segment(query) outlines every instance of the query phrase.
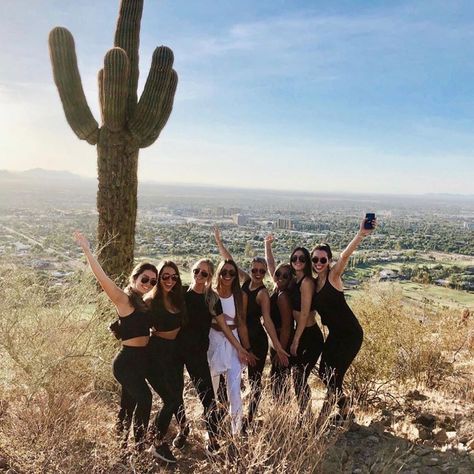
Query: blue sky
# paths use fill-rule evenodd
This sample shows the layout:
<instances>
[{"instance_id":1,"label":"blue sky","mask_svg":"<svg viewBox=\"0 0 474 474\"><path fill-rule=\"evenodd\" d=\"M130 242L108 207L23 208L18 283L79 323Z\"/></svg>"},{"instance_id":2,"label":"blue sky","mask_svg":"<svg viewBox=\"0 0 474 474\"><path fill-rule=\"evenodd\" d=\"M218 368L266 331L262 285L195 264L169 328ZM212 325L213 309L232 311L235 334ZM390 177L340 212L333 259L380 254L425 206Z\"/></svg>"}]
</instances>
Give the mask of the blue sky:
<instances>
[{"instance_id":1,"label":"blue sky","mask_svg":"<svg viewBox=\"0 0 474 474\"><path fill-rule=\"evenodd\" d=\"M180 78L173 113L158 142L140 153L140 179L294 190L408 193L443 192L474 194L474 3L470 1L351 1L145 0L141 39L140 88L146 78L153 48L165 43L175 51L175 66ZM74 35L82 79L91 108L98 114L96 77L105 53L111 47L119 2L112 0L2 0L0 25L0 169L20 170L36 167L68 170L93 177L96 173L95 148L77 139L67 124L52 78L47 47L47 32L56 25L66 26Z\"/></svg>"}]
</instances>

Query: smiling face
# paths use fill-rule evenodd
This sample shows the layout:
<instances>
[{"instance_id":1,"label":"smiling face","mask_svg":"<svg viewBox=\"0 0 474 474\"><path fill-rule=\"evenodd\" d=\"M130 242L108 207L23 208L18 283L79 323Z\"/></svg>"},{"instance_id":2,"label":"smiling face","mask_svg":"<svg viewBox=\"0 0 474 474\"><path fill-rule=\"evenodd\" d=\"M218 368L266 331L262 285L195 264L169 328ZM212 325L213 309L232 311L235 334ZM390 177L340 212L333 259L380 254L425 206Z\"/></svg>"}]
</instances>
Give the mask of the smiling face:
<instances>
[{"instance_id":1,"label":"smiling face","mask_svg":"<svg viewBox=\"0 0 474 474\"><path fill-rule=\"evenodd\" d=\"M292 267L295 272L303 272L307 263L307 258L302 250L295 250L291 257L290 261Z\"/></svg>"},{"instance_id":2,"label":"smiling face","mask_svg":"<svg viewBox=\"0 0 474 474\"><path fill-rule=\"evenodd\" d=\"M212 277L212 273L210 268L208 264L204 261L200 261L192 268L193 277L195 284L200 285L207 285L211 283Z\"/></svg>"},{"instance_id":3,"label":"smiling face","mask_svg":"<svg viewBox=\"0 0 474 474\"><path fill-rule=\"evenodd\" d=\"M133 283L133 287L135 291L142 295L148 292L156 285L157 281L157 273L152 270L145 270L137 276Z\"/></svg>"},{"instance_id":4,"label":"smiling face","mask_svg":"<svg viewBox=\"0 0 474 474\"><path fill-rule=\"evenodd\" d=\"M278 267L274 275L274 280L277 286L280 291L285 289L287 288L292 277L290 265L285 264Z\"/></svg>"},{"instance_id":5,"label":"smiling face","mask_svg":"<svg viewBox=\"0 0 474 474\"><path fill-rule=\"evenodd\" d=\"M219 283L224 287L229 288L233 285L232 284L237 277L237 273L233 265L229 264L230 263L225 263L219 273Z\"/></svg>"},{"instance_id":6,"label":"smiling face","mask_svg":"<svg viewBox=\"0 0 474 474\"><path fill-rule=\"evenodd\" d=\"M314 250L311 256L312 258L312 267L314 271L318 274L324 272L329 268L330 260L326 251L317 249L319 250Z\"/></svg>"},{"instance_id":7,"label":"smiling face","mask_svg":"<svg viewBox=\"0 0 474 474\"><path fill-rule=\"evenodd\" d=\"M251 280L260 285L264 278L267 271L267 267L265 263L253 261L251 267Z\"/></svg>"},{"instance_id":8,"label":"smiling face","mask_svg":"<svg viewBox=\"0 0 474 474\"><path fill-rule=\"evenodd\" d=\"M172 266L164 266L161 271L159 277L159 282L161 290L165 294L169 293L174 287L179 279L179 275Z\"/></svg>"}]
</instances>

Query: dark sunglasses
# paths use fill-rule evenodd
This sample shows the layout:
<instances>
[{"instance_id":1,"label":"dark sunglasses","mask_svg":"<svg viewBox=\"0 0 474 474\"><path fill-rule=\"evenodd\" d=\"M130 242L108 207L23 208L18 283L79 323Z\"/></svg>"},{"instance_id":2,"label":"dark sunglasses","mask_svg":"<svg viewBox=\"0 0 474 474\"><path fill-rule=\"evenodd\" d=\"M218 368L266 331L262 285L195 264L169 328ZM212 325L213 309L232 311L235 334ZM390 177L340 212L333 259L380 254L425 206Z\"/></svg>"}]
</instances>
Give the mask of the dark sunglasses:
<instances>
[{"instance_id":1,"label":"dark sunglasses","mask_svg":"<svg viewBox=\"0 0 474 474\"><path fill-rule=\"evenodd\" d=\"M284 273L279 270L278 269L275 273L276 278L280 278L285 279L285 280L290 278L290 273L286 272Z\"/></svg>"},{"instance_id":2,"label":"dark sunglasses","mask_svg":"<svg viewBox=\"0 0 474 474\"><path fill-rule=\"evenodd\" d=\"M161 280L166 281L170 279L170 278L175 282L180 280L180 279L179 275L175 274L171 274L165 273L160 276Z\"/></svg>"},{"instance_id":3,"label":"dark sunglasses","mask_svg":"<svg viewBox=\"0 0 474 474\"><path fill-rule=\"evenodd\" d=\"M300 256L295 255L291 257L291 261L292 263L296 263L298 260L301 263L306 263L306 257L303 255L298 255Z\"/></svg>"},{"instance_id":4,"label":"dark sunglasses","mask_svg":"<svg viewBox=\"0 0 474 474\"><path fill-rule=\"evenodd\" d=\"M149 277L145 275L146 276L141 277L140 281L142 284L146 284L150 283L151 286L155 286L157 283L157 279L153 278L150 279Z\"/></svg>"},{"instance_id":5,"label":"dark sunglasses","mask_svg":"<svg viewBox=\"0 0 474 474\"><path fill-rule=\"evenodd\" d=\"M233 270L227 270L225 269L220 272L220 276L225 277L227 276L234 277L236 276L236 272Z\"/></svg>"},{"instance_id":6,"label":"dark sunglasses","mask_svg":"<svg viewBox=\"0 0 474 474\"><path fill-rule=\"evenodd\" d=\"M326 264L328 261L329 260L325 257L323 257L319 258L315 256L316 257L312 257L312 262L316 264L320 262L322 264Z\"/></svg>"},{"instance_id":7,"label":"dark sunglasses","mask_svg":"<svg viewBox=\"0 0 474 474\"><path fill-rule=\"evenodd\" d=\"M199 269L200 268L195 268L194 270L193 268L193 273L196 277L197 276L200 274L205 278L206 278L210 275L209 274L207 271Z\"/></svg>"},{"instance_id":8,"label":"dark sunglasses","mask_svg":"<svg viewBox=\"0 0 474 474\"><path fill-rule=\"evenodd\" d=\"M252 274L256 274L265 275L266 273L266 269L262 269L252 268L251 271Z\"/></svg>"}]
</instances>

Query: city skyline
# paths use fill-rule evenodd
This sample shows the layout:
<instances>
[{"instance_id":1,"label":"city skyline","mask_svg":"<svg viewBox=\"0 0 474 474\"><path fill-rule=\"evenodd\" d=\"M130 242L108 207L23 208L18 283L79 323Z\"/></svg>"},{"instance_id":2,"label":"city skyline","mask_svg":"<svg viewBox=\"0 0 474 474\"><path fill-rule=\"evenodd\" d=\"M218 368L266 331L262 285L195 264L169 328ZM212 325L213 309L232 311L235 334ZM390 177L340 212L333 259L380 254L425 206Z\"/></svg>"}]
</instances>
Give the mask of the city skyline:
<instances>
[{"instance_id":1,"label":"city skyline","mask_svg":"<svg viewBox=\"0 0 474 474\"><path fill-rule=\"evenodd\" d=\"M359 192L421 194L430 192L472 194L473 158L474 88L471 81L474 67L468 59L474 52L474 7L467 2L401 2L387 7L384 2L275 1L245 2L176 1L145 2L140 49L140 87L148 74L151 53L158 44L167 44L175 51L175 66L180 78L173 113L157 144L140 152L139 178L147 181L319 192ZM106 51L111 48L119 1L95 2L5 0L0 27L0 36L8 46L0 52L0 138L2 145L0 169L21 170L33 168L62 169L93 178L96 174L95 150L75 137L67 125L53 81L47 48L47 36L52 26L63 25L73 33L85 92L93 112L98 117L96 76Z\"/></svg>"}]
</instances>

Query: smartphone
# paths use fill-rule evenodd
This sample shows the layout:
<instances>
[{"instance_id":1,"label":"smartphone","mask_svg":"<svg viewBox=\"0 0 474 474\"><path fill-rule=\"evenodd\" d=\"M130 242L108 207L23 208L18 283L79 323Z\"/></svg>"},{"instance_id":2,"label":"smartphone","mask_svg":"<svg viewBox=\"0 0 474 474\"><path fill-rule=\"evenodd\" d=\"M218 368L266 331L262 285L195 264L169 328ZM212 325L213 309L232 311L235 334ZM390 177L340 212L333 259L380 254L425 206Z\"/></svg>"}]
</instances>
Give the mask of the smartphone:
<instances>
[{"instance_id":1,"label":"smartphone","mask_svg":"<svg viewBox=\"0 0 474 474\"><path fill-rule=\"evenodd\" d=\"M374 228L373 222L375 219L375 213L366 213L366 217L365 215L366 220L364 224L364 228L368 230Z\"/></svg>"}]
</instances>

